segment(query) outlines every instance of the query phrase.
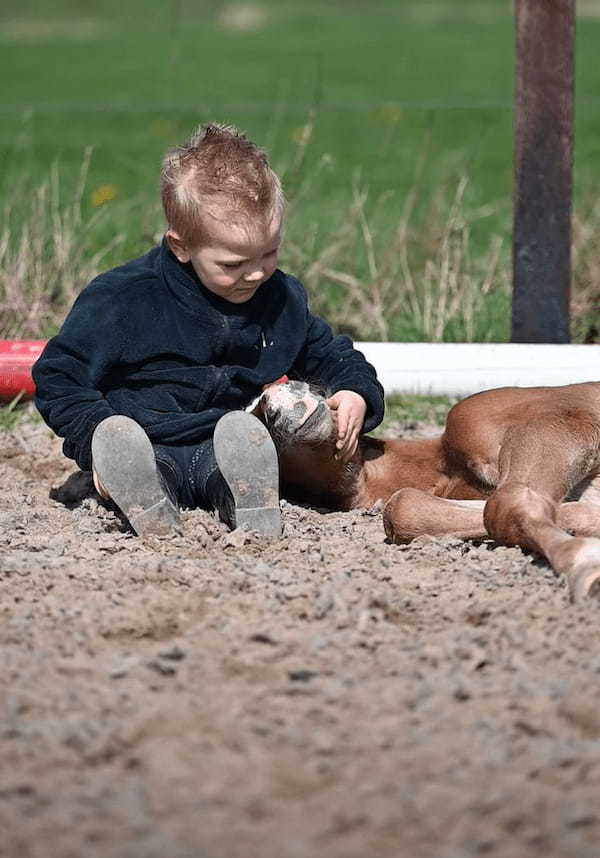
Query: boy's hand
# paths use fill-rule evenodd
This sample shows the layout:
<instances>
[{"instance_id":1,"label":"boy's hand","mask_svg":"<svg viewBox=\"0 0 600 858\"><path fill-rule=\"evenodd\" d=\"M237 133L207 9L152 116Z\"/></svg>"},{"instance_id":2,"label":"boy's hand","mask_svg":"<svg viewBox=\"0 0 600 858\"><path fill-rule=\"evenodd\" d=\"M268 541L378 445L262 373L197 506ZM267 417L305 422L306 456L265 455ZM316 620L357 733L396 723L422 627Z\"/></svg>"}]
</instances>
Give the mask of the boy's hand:
<instances>
[{"instance_id":1,"label":"boy's hand","mask_svg":"<svg viewBox=\"0 0 600 858\"><path fill-rule=\"evenodd\" d=\"M111 498L108 493L100 481L96 471L93 468L92 473L94 486L100 497L106 500Z\"/></svg>"},{"instance_id":2,"label":"boy's hand","mask_svg":"<svg viewBox=\"0 0 600 858\"><path fill-rule=\"evenodd\" d=\"M326 404L336 413L338 434L336 458L346 462L353 456L357 448L359 435L362 429L367 408L366 403L362 396L352 391L341 390L326 400Z\"/></svg>"}]
</instances>

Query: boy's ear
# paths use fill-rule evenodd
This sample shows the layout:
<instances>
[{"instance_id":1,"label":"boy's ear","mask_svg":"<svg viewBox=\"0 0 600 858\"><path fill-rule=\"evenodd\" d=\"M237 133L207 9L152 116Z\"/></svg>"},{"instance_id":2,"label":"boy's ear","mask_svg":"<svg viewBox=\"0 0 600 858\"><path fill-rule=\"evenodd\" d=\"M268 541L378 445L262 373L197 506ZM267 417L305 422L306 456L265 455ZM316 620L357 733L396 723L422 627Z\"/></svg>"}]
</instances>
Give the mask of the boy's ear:
<instances>
[{"instance_id":1,"label":"boy's ear","mask_svg":"<svg viewBox=\"0 0 600 858\"><path fill-rule=\"evenodd\" d=\"M175 231L168 229L165 236L170 249L176 257L181 263L186 263L190 261L191 257L186 244Z\"/></svg>"}]
</instances>

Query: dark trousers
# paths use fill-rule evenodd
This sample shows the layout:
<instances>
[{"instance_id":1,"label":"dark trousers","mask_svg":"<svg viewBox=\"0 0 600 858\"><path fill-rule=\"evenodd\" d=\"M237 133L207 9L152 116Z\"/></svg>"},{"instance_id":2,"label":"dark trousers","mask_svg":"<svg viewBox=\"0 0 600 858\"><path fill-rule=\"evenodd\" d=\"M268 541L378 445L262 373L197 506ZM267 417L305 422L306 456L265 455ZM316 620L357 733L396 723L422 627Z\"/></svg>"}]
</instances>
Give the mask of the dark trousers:
<instances>
[{"instance_id":1,"label":"dark trousers","mask_svg":"<svg viewBox=\"0 0 600 858\"><path fill-rule=\"evenodd\" d=\"M223 500L221 496L226 485L221 475L215 458L212 438L199 444L171 446L157 445L153 446L158 469L172 501L180 508L188 508L221 509Z\"/></svg>"}]
</instances>

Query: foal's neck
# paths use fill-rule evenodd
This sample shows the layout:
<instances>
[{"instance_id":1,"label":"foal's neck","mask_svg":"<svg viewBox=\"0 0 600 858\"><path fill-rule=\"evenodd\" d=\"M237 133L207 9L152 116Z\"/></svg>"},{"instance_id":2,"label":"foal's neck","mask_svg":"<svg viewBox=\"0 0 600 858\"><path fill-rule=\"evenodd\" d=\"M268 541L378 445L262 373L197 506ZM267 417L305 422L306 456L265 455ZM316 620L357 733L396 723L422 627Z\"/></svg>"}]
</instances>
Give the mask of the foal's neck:
<instances>
[{"instance_id":1,"label":"foal's neck","mask_svg":"<svg viewBox=\"0 0 600 858\"><path fill-rule=\"evenodd\" d=\"M408 440L392 439L383 440L363 435L356 453L348 464L335 459L335 442L313 446L299 445L279 452L284 494L292 499L336 510L348 510L360 507L368 508L380 500L386 502L395 491L404 488L415 488L441 497L468 498L482 497L481 493L465 476L453 461L441 436L437 438Z\"/></svg>"},{"instance_id":2,"label":"foal's neck","mask_svg":"<svg viewBox=\"0 0 600 858\"><path fill-rule=\"evenodd\" d=\"M280 450L280 467L282 486L285 495L292 499L318 506L339 510L348 510L360 504L354 502L361 476L362 458L358 451L349 463L344 463L335 458L336 450L335 441L313 445L303 444Z\"/></svg>"},{"instance_id":3,"label":"foal's neck","mask_svg":"<svg viewBox=\"0 0 600 858\"><path fill-rule=\"evenodd\" d=\"M428 492L434 492L445 470L445 460L441 438L405 440L395 439L379 439L365 436L361 439L360 452L362 459L362 466L358 489L359 489L356 506L370 505L380 499L385 502L398 489L410 487L421 489Z\"/></svg>"},{"instance_id":4,"label":"foal's neck","mask_svg":"<svg viewBox=\"0 0 600 858\"><path fill-rule=\"evenodd\" d=\"M440 487L445 462L440 438L431 440L382 440L364 435L353 458L347 464L335 458L335 442L315 446L303 445L282 452L280 458L283 488L288 496L333 509L342 510L371 506L380 500L385 502L399 488L414 487L433 492Z\"/></svg>"}]
</instances>

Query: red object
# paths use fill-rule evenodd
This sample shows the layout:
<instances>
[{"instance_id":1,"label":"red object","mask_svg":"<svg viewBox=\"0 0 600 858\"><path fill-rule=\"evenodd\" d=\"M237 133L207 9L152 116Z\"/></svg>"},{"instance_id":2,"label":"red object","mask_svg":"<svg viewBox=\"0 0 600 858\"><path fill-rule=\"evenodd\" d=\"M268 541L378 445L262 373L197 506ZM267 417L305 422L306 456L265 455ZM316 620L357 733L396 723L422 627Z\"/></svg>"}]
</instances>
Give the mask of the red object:
<instances>
[{"instance_id":1,"label":"red object","mask_svg":"<svg viewBox=\"0 0 600 858\"><path fill-rule=\"evenodd\" d=\"M23 399L30 399L36 390L31 373L32 366L40 355L47 341L43 340L0 340L0 402L10 402L21 393Z\"/></svg>"},{"instance_id":2,"label":"red object","mask_svg":"<svg viewBox=\"0 0 600 858\"><path fill-rule=\"evenodd\" d=\"M267 389L269 387L278 384L283 384L288 383L289 379L287 375L284 375L279 378L267 384L263 385L262 389L263 391Z\"/></svg>"}]
</instances>

